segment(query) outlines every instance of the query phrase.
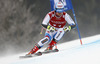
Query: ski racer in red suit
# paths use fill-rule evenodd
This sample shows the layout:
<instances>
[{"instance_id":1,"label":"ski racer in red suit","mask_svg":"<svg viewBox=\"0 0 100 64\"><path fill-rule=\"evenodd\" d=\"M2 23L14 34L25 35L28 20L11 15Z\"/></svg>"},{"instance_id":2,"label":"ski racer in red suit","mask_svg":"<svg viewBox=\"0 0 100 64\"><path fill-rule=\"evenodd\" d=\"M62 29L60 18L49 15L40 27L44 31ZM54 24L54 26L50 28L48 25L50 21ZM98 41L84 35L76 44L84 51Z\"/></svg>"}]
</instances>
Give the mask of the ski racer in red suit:
<instances>
[{"instance_id":1,"label":"ski racer in red suit","mask_svg":"<svg viewBox=\"0 0 100 64\"><path fill-rule=\"evenodd\" d=\"M46 30L45 37L38 42L27 55L36 53L41 47L43 47L44 44L49 43L49 45L46 50L52 50L52 48L57 44L55 43L59 42L59 40L63 37L64 33L69 31L74 28L75 28L75 24L71 17L65 12L64 11L64 7L63 3L59 2L55 5L55 10L48 13L44 19L42 23L42 25L45 29L46 27ZM68 24L67 26L65 25Z\"/></svg>"}]
</instances>

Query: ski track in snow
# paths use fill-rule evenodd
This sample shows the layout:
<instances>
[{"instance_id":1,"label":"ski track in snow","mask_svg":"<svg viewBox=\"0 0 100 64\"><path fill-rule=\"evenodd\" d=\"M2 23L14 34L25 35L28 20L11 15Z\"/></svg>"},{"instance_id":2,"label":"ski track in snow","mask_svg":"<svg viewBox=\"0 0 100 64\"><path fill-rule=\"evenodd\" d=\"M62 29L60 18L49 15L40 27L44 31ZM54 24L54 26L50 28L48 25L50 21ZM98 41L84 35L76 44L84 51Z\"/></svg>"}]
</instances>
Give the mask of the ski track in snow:
<instances>
[{"instance_id":1,"label":"ski track in snow","mask_svg":"<svg viewBox=\"0 0 100 64\"><path fill-rule=\"evenodd\" d=\"M83 45L81 45L79 39L78 40L74 40L69 42L63 43L58 45L59 52L54 53L44 54L45 55L30 58L20 59L19 56L24 55L28 52L12 56L8 56L3 58L0 58L0 64L100 64L100 35L96 35L94 36L93 36L85 38L82 39L83 43ZM43 50L42 48L41 50Z\"/></svg>"}]
</instances>

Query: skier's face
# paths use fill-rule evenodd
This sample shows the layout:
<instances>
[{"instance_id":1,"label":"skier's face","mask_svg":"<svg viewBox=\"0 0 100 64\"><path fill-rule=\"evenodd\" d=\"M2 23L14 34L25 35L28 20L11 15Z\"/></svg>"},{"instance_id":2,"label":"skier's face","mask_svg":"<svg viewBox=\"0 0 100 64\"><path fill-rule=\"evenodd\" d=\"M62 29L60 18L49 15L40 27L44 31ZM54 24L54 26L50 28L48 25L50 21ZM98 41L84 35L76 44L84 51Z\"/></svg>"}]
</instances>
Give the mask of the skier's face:
<instances>
[{"instance_id":1,"label":"skier's face","mask_svg":"<svg viewBox=\"0 0 100 64\"><path fill-rule=\"evenodd\" d=\"M60 13L56 12L56 16L58 16L58 17L62 15L63 13L64 12Z\"/></svg>"}]
</instances>

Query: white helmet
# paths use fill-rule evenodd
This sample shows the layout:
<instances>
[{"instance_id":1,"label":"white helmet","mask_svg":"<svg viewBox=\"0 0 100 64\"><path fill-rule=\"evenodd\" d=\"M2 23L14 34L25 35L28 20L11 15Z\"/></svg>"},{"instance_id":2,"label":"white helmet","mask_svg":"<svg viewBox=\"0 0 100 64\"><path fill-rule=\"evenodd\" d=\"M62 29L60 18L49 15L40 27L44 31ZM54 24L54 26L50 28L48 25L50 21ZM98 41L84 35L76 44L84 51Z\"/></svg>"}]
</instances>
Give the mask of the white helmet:
<instances>
[{"instance_id":1,"label":"white helmet","mask_svg":"<svg viewBox=\"0 0 100 64\"><path fill-rule=\"evenodd\" d=\"M57 2L59 3L56 3L55 7L55 11L59 13L64 12L64 4L61 2Z\"/></svg>"}]
</instances>

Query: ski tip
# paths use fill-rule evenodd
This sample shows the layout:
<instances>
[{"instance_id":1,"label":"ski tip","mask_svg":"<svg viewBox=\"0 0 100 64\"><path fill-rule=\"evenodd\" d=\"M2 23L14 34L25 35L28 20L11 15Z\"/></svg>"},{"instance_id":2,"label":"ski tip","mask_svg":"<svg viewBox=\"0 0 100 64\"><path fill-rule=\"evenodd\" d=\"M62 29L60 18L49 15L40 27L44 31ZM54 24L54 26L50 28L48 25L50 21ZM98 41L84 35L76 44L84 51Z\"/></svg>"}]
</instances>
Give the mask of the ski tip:
<instances>
[{"instance_id":1,"label":"ski tip","mask_svg":"<svg viewBox=\"0 0 100 64\"><path fill-rule=\"evenodd\" d=\"M31 55L27 55L23 56L19 56L19 58L29 58L33 56Z\"/></svg>"}]
</instances>

